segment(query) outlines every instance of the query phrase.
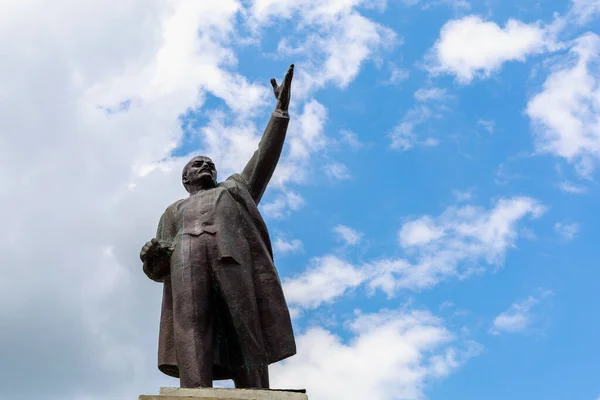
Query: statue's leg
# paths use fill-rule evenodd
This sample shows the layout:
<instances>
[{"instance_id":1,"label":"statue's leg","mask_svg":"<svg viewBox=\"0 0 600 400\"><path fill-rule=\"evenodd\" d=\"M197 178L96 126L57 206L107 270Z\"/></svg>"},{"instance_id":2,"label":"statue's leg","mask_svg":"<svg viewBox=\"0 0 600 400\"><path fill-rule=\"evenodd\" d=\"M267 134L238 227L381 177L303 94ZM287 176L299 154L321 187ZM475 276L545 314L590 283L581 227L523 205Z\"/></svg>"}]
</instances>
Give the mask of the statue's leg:
<instances>
[{"instance_id":1,"label":"statue's leg","mask_svg":"<svg viewBox=\"0 0 600 400\"><path fill-rule=\"evenodd\" d=\"M257 364L259 365L246 366L237 370L233 380L236 388L252 388L265 389L269 388L268 364Z\"/></svg>"},{"instance_id":2,"label":"statue's leg","mask_svg":"<svg viewBox=\"0 0 600 400\"><path fill-rule=\"evenodd\" d=\"M213 337L214 318L211 289L212 289L212 272L210 266L211 251L209 249L214 238L208 235L202 235L198 237L182 235L172 259L171 270L171 281L173 292L173 311L175 346L180 378L180 387L185 388L212 387L213 374Z\"/></svg>"},{"instance_id":3,"label":"statue's leg","mask_svg":"<svg viewBox=\"0 0 600 400\"><path fill-rule=\"evenodd\" d=\"M268 371L268 363L266 351L263 339L252 273L251 259L239 265L236 260L227 257L221 259L219 264L215 266L215 278L224 301L226 313L230 322L229 356L232 361L232 369L234 384L239 388L269 388Z\"/></svg>"}]
</instances>

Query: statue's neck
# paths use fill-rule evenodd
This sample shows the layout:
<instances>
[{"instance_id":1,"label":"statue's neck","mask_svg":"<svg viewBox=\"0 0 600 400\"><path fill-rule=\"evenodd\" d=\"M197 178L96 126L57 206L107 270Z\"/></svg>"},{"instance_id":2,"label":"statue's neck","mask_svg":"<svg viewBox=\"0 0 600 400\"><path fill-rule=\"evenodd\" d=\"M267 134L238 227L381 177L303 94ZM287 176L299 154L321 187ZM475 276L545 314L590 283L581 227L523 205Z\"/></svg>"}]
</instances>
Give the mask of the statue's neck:
<instances>
[{"instance_id":1,"label":"statue's neck","mask_svg":"<svg viewBox=\"0 0 600 400\"><path fill-rule=\"evenodd\" d=\"M209 185L205 185L192 188L192 190L190 190L190 196L201 192L215 188L216 186L215 184L211 184Z\"/></svg>"}]
</instances>

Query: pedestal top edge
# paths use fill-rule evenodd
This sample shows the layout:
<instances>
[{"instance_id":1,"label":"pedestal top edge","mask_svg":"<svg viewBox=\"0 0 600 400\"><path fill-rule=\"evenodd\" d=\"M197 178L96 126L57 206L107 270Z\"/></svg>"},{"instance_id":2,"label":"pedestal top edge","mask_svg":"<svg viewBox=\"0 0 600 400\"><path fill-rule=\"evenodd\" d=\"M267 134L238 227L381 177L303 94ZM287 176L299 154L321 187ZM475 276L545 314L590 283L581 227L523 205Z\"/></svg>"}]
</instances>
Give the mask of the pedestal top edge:
<instances>
[{"instance_id":1,"label":"pedestal top edge","mask_svg":"<svg viewBox=\"0 0 600 400\"><path fill-rule=\"evenodd\" d=\"M234 391L263 392L267 393L276 392L304 393L306 393L306 389L264 389L242 388L189 388L167 387L160 387L159 394L168 394L177 391L200 390L200 389L222 391Z\"/></svg>"}]
</instances>

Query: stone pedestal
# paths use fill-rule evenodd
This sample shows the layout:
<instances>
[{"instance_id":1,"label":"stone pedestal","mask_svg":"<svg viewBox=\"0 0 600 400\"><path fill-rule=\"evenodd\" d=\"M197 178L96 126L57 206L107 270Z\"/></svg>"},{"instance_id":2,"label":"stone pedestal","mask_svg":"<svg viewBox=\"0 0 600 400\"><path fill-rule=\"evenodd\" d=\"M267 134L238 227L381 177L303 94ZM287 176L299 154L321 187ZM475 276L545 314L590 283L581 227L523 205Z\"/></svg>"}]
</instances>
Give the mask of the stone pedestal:
<instances>
[{"instance_id":1,"label":"stone pedestal","mask_svg":"<svg viewBox=\"0 0 600 400\"><path fill-rule=\"evenodd\" d=\"M196 389L168 388L160 388L160 395L140 395L139 400L239 400L309 400L304 390L283 390L273 389L269 390L247 389L202 388Z\"/></svg>"}]
</instances>

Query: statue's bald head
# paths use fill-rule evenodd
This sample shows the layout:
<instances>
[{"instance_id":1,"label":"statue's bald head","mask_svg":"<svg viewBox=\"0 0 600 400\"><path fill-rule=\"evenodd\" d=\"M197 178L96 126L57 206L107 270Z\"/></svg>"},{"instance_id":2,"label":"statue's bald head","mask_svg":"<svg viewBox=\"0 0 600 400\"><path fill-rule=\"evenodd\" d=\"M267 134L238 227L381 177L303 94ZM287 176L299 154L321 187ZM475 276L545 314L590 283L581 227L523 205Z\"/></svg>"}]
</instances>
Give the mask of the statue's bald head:
<instances>
[{"instance_id":1,"label":"statue's bald head","mask_svg":"<svg viewBox=\"0 0 600 400\"><path fill-rule=\"evenodd\" d=\"M203 189L216 186L217 182L217 171L214 162L209 157L203 156L196 156L189 161L185 166L182 172L182 182L184 186L189 193L193 193L201 189Z\"/></svg>"}]
</instances>

